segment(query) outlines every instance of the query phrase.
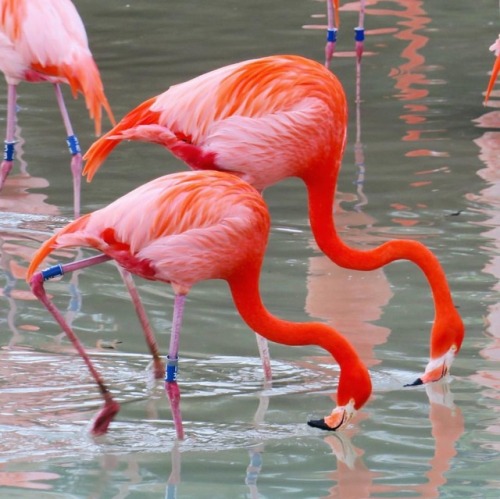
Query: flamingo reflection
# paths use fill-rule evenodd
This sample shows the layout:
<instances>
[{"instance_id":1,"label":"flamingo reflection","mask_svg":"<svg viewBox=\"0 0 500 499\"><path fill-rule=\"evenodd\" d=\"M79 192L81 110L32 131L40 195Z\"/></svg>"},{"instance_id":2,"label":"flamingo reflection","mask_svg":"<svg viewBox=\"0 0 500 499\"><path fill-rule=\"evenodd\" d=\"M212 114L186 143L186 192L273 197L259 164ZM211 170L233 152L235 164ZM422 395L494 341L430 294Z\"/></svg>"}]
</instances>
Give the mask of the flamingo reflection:
<instances>
[{"instance_id":1,"label":"flamingo reflection","mask_svg":"<svg viewBox=\"0 0 500 499\"><path fill-rule=\"evenodd\" d=\"M489 99L488 103L490 107L494 107L494 111L488 111L476 120L477 126L486 130L475 142L479 149L479 158L486 166L476 173L486 182L486 187L477 194L472 192L466 196L468 200L480 205L480 211L485 215L485 220L481 224L487 229L481 234L488 243L484 245L489 254L489 262L484 266L483 272L494 277L494 283L491 289L494 297L498 297L500 290L500 100ZM497 299L488 305L485 320L485 334L488 342L479 352L484 362L484 367L471 376L472 380L483 388L482 392L485 403L495 414L499 414L498 395L500 388L500 371L498 367L500 360L500 303ZM500 447L495 441L500 433L500 428L495 417L492 423L488 425L485 429L494 436L488 444L498 451Z\"/></svg>"}]
</instances>

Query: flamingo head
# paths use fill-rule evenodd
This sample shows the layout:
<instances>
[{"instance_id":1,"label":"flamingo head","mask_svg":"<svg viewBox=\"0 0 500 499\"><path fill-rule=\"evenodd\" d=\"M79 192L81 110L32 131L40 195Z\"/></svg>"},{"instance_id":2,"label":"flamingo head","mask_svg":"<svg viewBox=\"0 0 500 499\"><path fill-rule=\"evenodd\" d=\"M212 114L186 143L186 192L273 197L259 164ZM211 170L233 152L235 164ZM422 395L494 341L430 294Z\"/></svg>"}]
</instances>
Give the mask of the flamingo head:
<instances>
[{"instance_id":1,"label":"flamingo head","mask_svg":"<svg viewBox=\"0 0 500 499\"><path fill-rule=\"evenodd\" d=\"M332 411L330 415L318 420L311 420L307 422L309 426L325 430L336 431L346 426L355 414L356 412L354 400L352 398L349 403L343 406L338 406Z\"/></svg>"},{"instance_id":2,"label":"flamingo head","mask_svg":"<svg viewBox=\"0 0 500 499\"><path fill-rule=\"evenodd\" d=\"M415 386L432 382L437 381L445 377L449 372L454 359L460 350L465 334L465 330L463 322L456 308L453 308L446 313L440 314L434 324L431 334L431 359L428 364L423 375L411 383L404 386Z\"/></svg>"},{"instance_id":3,"label":"flamingo head","mask_svg":"<svg viewBox=\"0 0 500 499\"><path fill-rule=\"evenodd\" d=\"M330 415L318 420L311 420L307 422L309 426L331 431L336 431L345 427L356 413L368 400L372 391L372 386L370 376L366 367L359 359L355 360L353 358L349 364L342 366L337 397L337 407L332 411Z\"/></svg>"},{"instance_id":4,"label":"flamingo head","mask_svg":"<svg viewBox=\"0 0 500 499\"><path fill-rule=\"evenodd\" d=\"M428 364L423 375L417 379L412 383L403 386L416 386L441 380L447 376L450 371L451 365L459 349L454 343L445 354L439 357L431 359Z\"/></svg>"}]
</instances>

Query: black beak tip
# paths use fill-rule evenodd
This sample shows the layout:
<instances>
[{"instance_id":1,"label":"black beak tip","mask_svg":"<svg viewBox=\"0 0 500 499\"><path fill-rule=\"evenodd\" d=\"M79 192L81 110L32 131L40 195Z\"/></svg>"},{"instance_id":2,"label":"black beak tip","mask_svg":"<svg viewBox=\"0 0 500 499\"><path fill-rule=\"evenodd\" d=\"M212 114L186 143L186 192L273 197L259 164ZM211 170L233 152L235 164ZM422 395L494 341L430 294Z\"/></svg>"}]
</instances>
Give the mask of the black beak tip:
<instances>
[{"instance_id":1,"label":"black beak tip","mask_svg":"<svg viewBox=\"0 0 500 499\"><path fill-rule=\"evenodd\" d=\"M335 431L335 428L332 428L326 424L325 420L324 419L314 420L309 420L307 423L310 427L317 428L328 431Z\"/></svg>"},{"instance_id":2,"label":"black beak tip","mask_svg":"<svg viewBox=\"0 0 500 499\"><path fill-rule=\"evenodd\" d=\"M417 378L413 383L405 384L404 387L418 386L424 384L421 378Z\"/></svg>"}]
</instances>

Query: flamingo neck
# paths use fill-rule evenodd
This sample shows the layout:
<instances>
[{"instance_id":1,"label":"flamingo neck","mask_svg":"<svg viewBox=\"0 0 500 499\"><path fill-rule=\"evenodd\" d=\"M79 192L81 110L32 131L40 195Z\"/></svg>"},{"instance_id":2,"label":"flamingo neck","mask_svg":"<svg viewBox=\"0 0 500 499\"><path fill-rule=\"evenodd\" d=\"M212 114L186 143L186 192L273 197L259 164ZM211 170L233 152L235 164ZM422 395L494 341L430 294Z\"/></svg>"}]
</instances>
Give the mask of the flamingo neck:
<instances>
[{"instance_id":1,"label":"flamingo neck","mask_svg":"<svg viewBox=\"0 0 500 499\"><path fill-rule=\"evenodd\" d=\"M248 267L238 273L237 277L228 281L235 304L241 316L249 327L270 341L286 345L295 346L317 345L323 348L331 354L339 365L341 371L340 376L337 397L338 406L346 405L354 398L356 410L362 406L368 398L371 392L371 384L368 372L366 368L351 345L342 335L332 328L322 323L296 323L283 320L275 316L268 311L261 300L258 281L260 269Z\"/></svg>"},{"instance_id":2,"label":"flamingo neck","mask_svg":"<svg viewBox=\"0 0 500 499\"><path fill-rule=\"evenodd\" d=\"M394 240L388 241L375 248L367 250L362 250L350 247L343 242L336 231L333 215L334 197L336 178L329 184L322 179L314 179L307 180L309 203L309 214L312 232L319 247L332 261L344 268L367 271L377 269L397 260L409 260L419 267L427 278L432 292L435 309L435 318L431 338L431 357L437 357L444 354L449 348L451 342L456 341L459 350L463 335L463 327L461 319L453 303L451 294L444 271L435 255L423 244L414 240Z\"/></svg>"}]
</instances>

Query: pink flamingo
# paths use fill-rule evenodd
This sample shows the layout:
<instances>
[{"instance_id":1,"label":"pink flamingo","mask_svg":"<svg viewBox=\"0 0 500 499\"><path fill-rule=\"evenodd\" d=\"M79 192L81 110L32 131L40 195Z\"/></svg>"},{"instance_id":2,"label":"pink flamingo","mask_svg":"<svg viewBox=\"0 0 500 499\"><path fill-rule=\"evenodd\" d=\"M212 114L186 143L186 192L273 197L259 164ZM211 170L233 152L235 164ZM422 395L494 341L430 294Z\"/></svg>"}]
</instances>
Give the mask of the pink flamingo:
<instances>
[{"instance_id":1,"label":"pink flamingo","mask_svg":"<svg viewBox=\"0 0 500 499\"><path fill-rule=\"evenodd\" d=\"M111 130L92 145L83 158L87 160L84 171L90 181L107 156L122 140L133 139L161 144L195 170L208 169L231 172L250 183L260 191L288 177L300 177L307 186L309 202L309 215L312 231L319 248L335 263L345 268L367 271L377 269L397 260L408 260L420 267L430 284L435 306L435 317L431 333L430 360L423 376L417 379L418 384L438 380L446 374L463 341L464 327L460 316L454 305L445 274L436 256L421 242L410 240L391 240L373 249L361 250L349 247L340 239L334 224L333 211L335 190L346 140L347 106L343 88L335 76L321 64L301 57L288 55L267 57L226 66L172 87L162 94L146 101L131 111Z\"/></svg>"},{"instance_id":2,"label":"pink flamingo","mask_svg":"<svg viewBox=\"0 0 500 499\"><path fill-rule=\"evenodd\" d=\"M487 103L495 82L500 71L500 34L495 42L495 43L490 46L490 51L494 52L496 57L491 76L488 85L484 101L485 105Z\"/></svg>"},{"instance_id":3,"label":"pink flamingo","mask_svg":"<svg viewBox=\"0 0 500 499\"><path fill-rule=\"evenodd\" d=\"M267 311L261 300L259 289L259 277L268 238L270 219L265 202L254 188L234 175L212 171L200 172L182 172L161 177L141 186L102 209L78 218L45 242L35 254L28 270L28 276L33 292L45 305L68 336L88 366L104 399L104 406L95 420L92 430L94 434L104 434L119 408L73 331L45 293L43 281L51 276L113 259L126 270L146 279L170 283L175 291L174 316L168 358L166 385L178 437L183 438L179 407L179 394L176 382L180 332L186 295L195 283L209 279L225 279L228 283L237 309L250 328L272 341L288 345L318 345L327 350L338 362L341 370L337 396L337 406L328 417L308 422L313 426L333 430L345 425L355 411L364 405L371 393L371 383L368 371L349 342L335 330L321 323L294 323L281 320ZM56 248L83 246L98 249L103 254L33 274L42 260Z\"/></svg>"},{"instance_id":4,"label":"pink flamingo","mask_svg":"<svg viewBox=\"0 0 500 499\"><path fill-rule=\"evenodd\" d=\"M96 136L101 134L101 108L105 109L111 122L115 124L113 114L105 96L99 72L88 46L87 37L83 23L76 9L70 0L0 0L0 70L4 73L8 87L7 118L6 135L3 160L0 166L0 190L12 168L14 159L17 87L21 81L34 82L49 82L54 84L56 96L66 130L68 147L72 156L71 165L73 180L75 214L79 214L80 204L80 184L82 157L78 140L74 133L63 98L60 83L69 83L74 97L79 92L83 94L91 117L94 119Z\"/></svg>"}]
</instances>

